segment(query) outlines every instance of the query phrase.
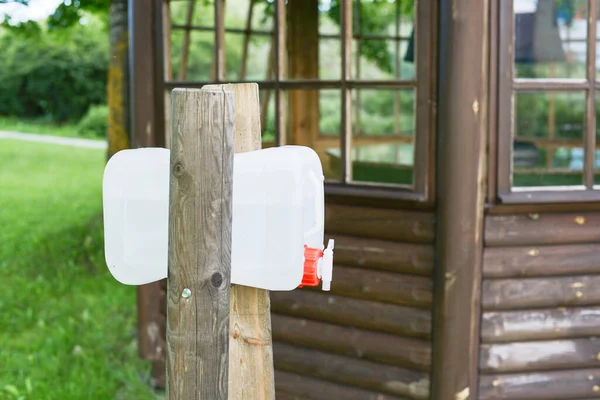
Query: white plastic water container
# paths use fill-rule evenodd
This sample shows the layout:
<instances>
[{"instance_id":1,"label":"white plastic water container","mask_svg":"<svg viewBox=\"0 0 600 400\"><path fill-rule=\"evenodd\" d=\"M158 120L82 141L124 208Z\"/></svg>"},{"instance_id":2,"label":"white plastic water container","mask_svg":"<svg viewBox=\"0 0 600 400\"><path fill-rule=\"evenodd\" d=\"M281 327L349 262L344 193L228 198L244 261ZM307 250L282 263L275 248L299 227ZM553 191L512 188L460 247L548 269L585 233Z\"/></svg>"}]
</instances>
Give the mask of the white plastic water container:
<instances>
[{"instance_id":1,"label":"white plastic water container","mask_svg":"<svg viewBox=\"0 0 600 400\"><path fill-rule=\"evenodd\" d=\"M303 285L315 286L322 280L324 290L328 290L332 278L333 240L323 252L324 207L323 174L320 159L311 148L299 146L284 146L234 155L233 191L232 262L231 283L272 290L292 290ZM139 285L167 278L169 181L170 151L162 148L143 148L118 152L107 162L103 182L103 195L106 262L113 276L121 283Z\"/></svg>"}]
</instances>

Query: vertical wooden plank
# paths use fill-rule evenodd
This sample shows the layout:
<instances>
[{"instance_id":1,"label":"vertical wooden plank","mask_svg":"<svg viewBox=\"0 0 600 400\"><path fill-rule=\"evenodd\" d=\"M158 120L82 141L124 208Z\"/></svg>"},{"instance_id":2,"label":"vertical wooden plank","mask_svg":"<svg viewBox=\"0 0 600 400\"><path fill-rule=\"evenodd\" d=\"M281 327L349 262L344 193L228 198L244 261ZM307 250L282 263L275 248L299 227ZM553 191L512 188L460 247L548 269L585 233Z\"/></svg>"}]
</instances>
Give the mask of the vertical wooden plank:
<instances>
[{"instance_id":1,"label":"vertical wooden plank","mask_svg":"<svg viewBox=\"0 0 600 400\"><path fill-rule=\"evenodd\" d=\"M351 90L348 86L347 82L351 79L352 61L352 42L353 32L352 9L352 0L342 0L340 5L341 37L341 66L342 70L341 81L341 130L340 134L341 158L341 163L340 168L341 174L340 179L342 183L349 183L352 179L352 162L351 158L352 124L351 106L352 106Z\"/></svg>"},{"instance_id":2,"label":"vertical wooden plank","mask_svg":"<svg viewBox=\"0 0 600 400\"><path fill-rule=\"evenodd\" d=\"M234 95L230 92L212 90L174 89L172 97L173 111L171 157L169 223L169 270L167 302L167 398L171 400L196 399L211 400L228 398L228 351L232 208Z\"/></svg>"},{"instance_id":3,"label":"vertical wooden plank","mask_svg":"<svg viewBox=\"0 0 600 400\"><path fill-rule=\"evenodd\" d=\"M275 399L270 304L269 291L245 286L232 285L230 297L229 370L229 400L256 399ZM261 136L259 106L259 92L257 83L247 83L243 84L208 85L203 88L216 89L222 89L233 92L235 96L235 112L234 145L235 153L257 150L261 149Z\"/></svg>"},{"instance_id":4,"label":"vertical wooden plank","mask_svg":"<svg viewBox=\"0 0 600 400\"><path fill-rule=\"evenodd\" d=\"M588 31L587 50L587 58L586 63L587 71L588 89L586 95L586 120L585 143L584 183L587 189L593 189L595 178L596 129L596 93L595 89L596 81L596 71L597 33L598 5L597 0L588 0L588 10L587 27Z\"/></svg>"},{"instance_id":5,"label":"vertical wooden plank","mask_svg":"<svg viewBox=\"0 0 600 400\"><path fill-rule=\"evenodd\" d=\"M437 15L439 1L416 1L416 52L415 57L416 63L415 67L416 79L419 82L415 91L416 100L415 129L416 134L414 138L415 152L414 161L413 184L414 191L432 203L435 197L435 188L433 184L435 175L435 154L434 150L436 126L435 121L436 111L435 106L437 98L437 53L436 36L438 21Z\"/></svg>"},{"instance_id":6,"label":"vertical wooden plank","mask_svg":"<svg viewBox=\"0 0 600 400\"><path fill-rule=\"evenodd\" d=\"M127 0L113 0L110 5L109 14L110 36L110 56L107 86L107 104L109 108L107 137L108 141L107 158L111 157L118 151L129 148L131 142L129 122L129 101L128 46L128 22L129 8Z\"/></svg>"},{"instance_id":7,"label":"vertical wooden plank","mask_svg":"<svg viewBox=\"0 0 600 400\"><path fill-rule=\"evenodd\" d=\"M275 60L274 64L276 85L275 92L275 144L278 146L285 145L287 141L286 134L286 103L279 83L287 77L287 53L286 36L287 30L286 17L286 0L275 0L275 33L274 37L275 49Z\"/></svg>"},{"instance_id":8,"label":"vertical wooden plank","mask_svg":"<svg viewBox=\"0 0 600 400\"><path fill-rule=\"evenodd\" d=\"M178 79L181 81L185 80L186 76L187 68L187 63L189 51L190 44L191 28L196 0L188 0L188 5L186 14L186 18L185 27L182 45L181 56L181 61L178 75Z\"/></svg>"},{"instance_id":9,"label":"vertical wooden plank","mask_svg":"<svg viewBox=\"0 0 600 400\"><path fill-rule=\"evenodd\" d=\"M288 32L287 39L289 55L289 79L314 79L319 77L319 22L318 0L289 0L287 4ZM293 90L289 92L289 120L291 143L294 144L312 147L319 136L319 90L309 89L311 90Z\"/></svg>"},{"instance_id":10,"label":"vertical wooden plank","mask_svg":"<svg viewBox=\"0 0 600 400\"><path fill-rule=\"evenodd\" d=\"M437 177L437 208L436 251L433 341L432 400L455 400L478 399L478 376L481 275L485 186L485 157L487 125L488 81L488 10L489 1L454 0L441 3L440 14L439 123Z\"/></svg>"},{"instance_id":11,"label":"vertical wooden plank","mask_svg":"<svg viewBox=\"0 0 600 400\"><path fill-rule=\"evenodd\" d=\"M213 68L214 74L211 78L217 82L221 82L225 80L226 73L225 70L225 16L225 0L216 0L214 3L215 45L214 52Z\"/></svg>"},{"instance_id":12,"label":"vertical wooden plank","mask_svg":"<svg viewBox=\"0 0 600 400\"><path fill-rule=\"evenodd\" d=\"M160 45L153 31L154 25L152 20L158 18L160 5L156 0L149 3L138 0L129 0L129 7L132 11L128 20L129 28L129 86L130 100L131 141L132 147L138 147L161 146L164 142L164 128L162 124L161 111L159 107L161 92L157 77L159 66L155 61L159 53ZM164 314L160 313L161 303L165 300L164 293L164 282L155 282L137 287L138 335L138 346L141 357L152 362L150 380L151 386L164 388L165 383L165 323Z\"/></svg>"},{"instance_id":13,"label":"vertical wooden plank","mask_svg":"<svg viewBox=\"0 0 600 400\"><path fill-rule=\"evenodd\" d=\"M500 0L498 4L499 21L498 70L498 82L497 137L496 141L497 149L497 165L496 178L497 190L496 195L510 194L512 187L512 155L514 131L513 106L514 44L514 29L513 0Z\"/></svg>"},{"instance_id":14,"label":"vertical wooden plank","mask_svg":"<svg viewBox=\"0 0 600 400\"><path fill-rule=\"evenodd\" d=\"M246 20L243 43L241 61L240 70L238 80L243 81L246 77L247 66L248 56L248 50L249 46L250 36L252 25L253 10L254 8L255 0L249 0L249 6ZM269 62L270 64L270 57Z\"/></svg>"}]
</instances>

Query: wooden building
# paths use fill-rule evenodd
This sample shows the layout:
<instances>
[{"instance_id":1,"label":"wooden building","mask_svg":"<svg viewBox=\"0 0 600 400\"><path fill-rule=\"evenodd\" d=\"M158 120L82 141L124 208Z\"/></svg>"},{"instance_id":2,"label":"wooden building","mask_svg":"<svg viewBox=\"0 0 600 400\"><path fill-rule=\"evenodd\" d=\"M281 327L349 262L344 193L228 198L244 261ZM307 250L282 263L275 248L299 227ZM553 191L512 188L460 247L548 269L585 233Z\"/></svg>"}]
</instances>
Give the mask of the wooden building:
<instances>
[{"instance_id":1,"label":"wooden building","mask_svg":"<svg viewBox=\"0 0 600 400\"><path fill-rule=\"evenodd\" d=\"M438 400L493 399L600 399L600 276L600 206L598 146L597 61L598 0L279 0L131 1L130 45L134 146L168 146L169 92L175 87L197 87L216 82L257 81L261 90L263 147L290 143L311 146L319 153L326 171L326 232L336 239L335 268L331 293L308 289L271 293L277 399L434 399ZM164 369L164 287L157 283L139 289L140 348L143 356L154 361L158 381Z\"/></svg>"}]
</instances>

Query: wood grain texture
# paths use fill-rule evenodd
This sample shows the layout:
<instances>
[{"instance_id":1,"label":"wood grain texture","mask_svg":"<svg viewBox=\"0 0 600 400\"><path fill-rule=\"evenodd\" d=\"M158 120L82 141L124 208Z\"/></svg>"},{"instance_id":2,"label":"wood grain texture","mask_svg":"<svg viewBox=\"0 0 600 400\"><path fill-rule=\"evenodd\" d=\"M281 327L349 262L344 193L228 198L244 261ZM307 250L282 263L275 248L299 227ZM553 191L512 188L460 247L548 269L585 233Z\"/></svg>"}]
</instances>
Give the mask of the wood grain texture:
<instances>
[{"instance_id":1,"label":"wood grain texture","mask_svg":"<svg viewBox=\"0 0 600 400\"><path fill-rule=\"evenodd\" d=\"M287 21L287 30L286 34L289 65L289 79L315 79L319 77L319 7L318 0L288 0L286 7ZM319 90L291 90L289 94L289 124L290 144L294 144L312 147L319 136L319 122L320 118L319 111Z\"/></svg>"},{"instance_id":2,"label":"wood grain texture","mask_svg":"<svg viewBox=\"0 0 600 400\"><path fill-rule=\"evenodd\" d=\"M374 363L370 362L308 349L291 346L279 343L274 343L274 357L276 369L356 387L398 396L403 396L413 399L427 399L429 392L429 374L397 367Z\"/></svg>"},{"instance_id":3,"label":"wood grain texture","mask_svg":"<svg viewBox=\"0 0 600 400\"><path fill-rule=\"evenodd\" d=\"M379 392L375 392L344 385L337 384L292 373L281 371L276 371L275 376L277 395L277 400L331 400L335 399L352 400L407 400L407 397L400 397Z\"/></svg>"},{"instance_id":4,"label":"wood grain texture","mask_svg":"<svg viewBox=\"0 0 600 400\"><path fill-rule=\"evenodd\" d=\"M481 305L481 283L486 175L486 140L488 136L489 62L489 1L454 0L439 2L439 88L439 96L437 125L436 182L436 261L434 277L432 388L431 400L457 400L478 399L478 373Z\"/></svg>"},{"instance_id":5,"label":"wood grain texture","mask_svg":"<svg viewBox=\"0 0 600 400\"><path fill-rule=\"evenodd\" d=\"M600 335L600 307L589 307L585 308L566 308L512 311L484 312L482 318L482 339L484 343L571 338Z\"/></svg>"},{"instance_id":6,"label":"wood grain texture","mask_svg":"<svg viewBox=\"0 0 600 400\"><path fill-rule=\"evenodd\" d=\"M431 312L426 310L371 301L347 298L333 295L309 291L300 290L289 292L271 292L272 309L275 313L347 326L351 326L375 331L384 332L412 337L427 338L431 337Z\"/></svg>"},{"instance_id":7,"label":"wood grain texture","mask_svg":"<svg viewBox=\"0 0 600 400\"><path fill-rule=\"evenodd\" d=\"M424 277L396 274L386 272L372 271L340 265L336 261L335 272L335 284L332 284L331 293L335 295L373 300L402 305L407 305L413 307L430 309L432 302L432 279ZM317 291L318 287L308 288L308 290Z\"/></svg>"},{"instance_id":8,"label":"wood grain texture","mask_svg":"<svg viewBox=\"0 0 600 400\"><path fill-rule=\"evenodd\" d=\"M600 242L600 230L596 227L600 226L600 213L584 212L580 213L540 214L535 213L518 215L502 216L487 216L485 227L485 246L522 246L552 244L562 244L595 243Z\"/></svg>"},{"instance_id":9,"label":"wood grain texture","mask_svg":"<svg viewBox=\"0 0 600 400\"><path fill-rule=\"evenodd\" d=\"M270 306L269 291L245 286L232 285L230 296L229 383L229 400L254 399L275 399L275 394L272 347ZM235 99L234 148L236 153L257 150L261 148L260 109L258 85L254 83L244 84L208 85L203 87L210 89L224 89L234 93Z\"/></svg>"},{"instance_id":10,"label":"wood grain texture","mask_svg":"<svg viewBox=\"0 0 600 400\"><path fill-rule=\"evenodd\" d=\"M432 213L378 208L360 207L337 204L326 204L325 223L326 231L330 234L341 234L358 236L368 238L393 240L414 243L432 243L434 236L434 217Z\"/></svg>"},{"instance_id":11,"label":"wood grain texture","mask_svg":"<svg viewBox=\"0 0 600 400\"><path fill-rule=\"evenodd\" d=\"M499 373L532 372L537 372L547 370L553 370L600 367L600 340L596 338L578 338L580 339L523 342L492 344L485 344L481 346L480 363L481 371L486 374Z\"/></svg>"},{"instance_id":12,"label":"wood grain texture","mask_svg":"<svg viewBox=\"0 0 600 400\"><path fill-rule=\"evenodd\" d=\"M514 374L482 376L480 382L480 400L514 399L525 400L560 400L590 398L600 398L600 369L581 369L562 371L542 372L527 374Z\"/></svg>"},{"instance_id":13,"label":"wood grain texture","mask_svg":"<svg viewBox=\"0 0 600 400\"><path fill-rule=\"evenodd\" d=\"M426 276L431 276L434 262L434 249L432 245L426 244L398 243L399 242L348 236L339 234L331 235L327 231L327 236L335 239L335 257L336 265L338 264L410 274Z\"/></svg>"},{"instance_id":14,"label":"wood grain texture","mask_svg":"<svg viewBox=\"0 0 600 400\"><path fill-rule=\"evenodd\" d=\"M501 279L485 280L482 287L482 302L484 310L514 310L519 309L568 306L600 305L600 275L588 276L533 278Z\"/></svg>"},{"instance_id":15,"label":"wood grain texture","mask_svg":"<svg viewBox=\"0 0 600 400\"><path fill-rule=\"evenodd\" d=\"M169 270L167 300L167 399L228 399L228 358L232 207L234 98L232 93L224 91L175 89L172 95L173 115L172 126L169 225ZM188 297L182 296L183 288L188 288L192 294Z\"/></svg>"},{"instance_id":16,"label":"wood grain texture","mask_svg":"<svg viewBox=\"0 0 600 400\"><path fill-rule=\"evenodd\" d=\"M272 314L273 340L284 343L302 346L362 359L394 365L425 372L429 370L431 362L431 343L427 340L415 339L350 327L336 325L299 318Z\"/></svg>"},{"instance_id":17,"label":"wood grain texture","mask_svg":"<svg viewBox=\"0 0 600 400\"><path fill-rule=\"evenodd\" d=\"M569 245L552 245L485 248L483 271L485 278L505 278L531 276L545 276L591 274L600 274L600 244L574 244Z\"/></svg>"}]
</instances>

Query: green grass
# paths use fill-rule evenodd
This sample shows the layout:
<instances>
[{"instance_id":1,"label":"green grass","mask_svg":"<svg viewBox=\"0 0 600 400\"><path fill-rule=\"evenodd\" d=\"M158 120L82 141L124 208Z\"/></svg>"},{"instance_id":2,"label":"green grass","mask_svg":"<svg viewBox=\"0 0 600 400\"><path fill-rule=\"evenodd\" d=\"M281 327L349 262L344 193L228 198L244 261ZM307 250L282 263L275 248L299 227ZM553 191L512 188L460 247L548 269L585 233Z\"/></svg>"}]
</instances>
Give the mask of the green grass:
<instances>
[{"instance_id":1,"label":"green grass","mask_svg":"<svg viewBox=\"0 0 600 400\"><path fill-rule=\"evenodd\" d=\"M53 124L43 119L33 119L27 120L11 117L0 116L0 131L8 131L28 133L44 134L67 137L82 137L92 139L99 139L91 135L83 135L79 133L76 125L72 123L62 124Z\"/></svg>"},{"instance_id":2,"label":"green grass","mask_svg":"<svg viewBox=\"0 0 600 400\"><path fill-rule=\"evenodd\" d=\"M104 150L82 149L0 139L0 399L157 399L140 376L148 376L150 365L137 357L135 322L135 288L120 284L110 276L104 262L101 211L101 180L105 157Z\"/></svg>"}]
</instances>

